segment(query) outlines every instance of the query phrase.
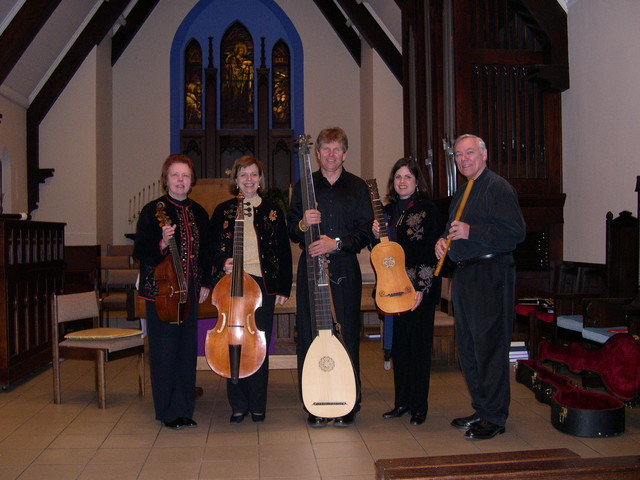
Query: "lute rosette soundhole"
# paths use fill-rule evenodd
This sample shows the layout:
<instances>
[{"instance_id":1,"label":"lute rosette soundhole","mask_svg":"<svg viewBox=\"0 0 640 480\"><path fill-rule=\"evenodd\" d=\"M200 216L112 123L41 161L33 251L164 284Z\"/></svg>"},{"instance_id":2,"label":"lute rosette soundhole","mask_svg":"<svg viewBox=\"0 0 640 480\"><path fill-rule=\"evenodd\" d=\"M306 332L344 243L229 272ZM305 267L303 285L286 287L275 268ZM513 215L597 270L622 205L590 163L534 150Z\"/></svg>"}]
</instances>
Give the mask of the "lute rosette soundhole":
<instances>
[{"instance_id":1,"label":"lute rosette soundhole","mask_svg":"<svg viewBox=\"0 0 640 480\"><path fill-rule=\"evenodd\" d=\"M320 358L319 362L319 366L322 371L328 372L332 371L335 367L335 362L332 357L328 356L324 356Z\"/></svg>"},{"instance_id":2,"label":"lute rosette soundhole","mask_svg":"<svg viewBox=\"0 0 640 480\"><path fill-rule=\"evenodd\" d=\"M387 268L392 268L395 266L396 262L395 258L391 256L387 256L389 257L385 257L382 262L383 266Z\"/></svg>"}]
</instances>

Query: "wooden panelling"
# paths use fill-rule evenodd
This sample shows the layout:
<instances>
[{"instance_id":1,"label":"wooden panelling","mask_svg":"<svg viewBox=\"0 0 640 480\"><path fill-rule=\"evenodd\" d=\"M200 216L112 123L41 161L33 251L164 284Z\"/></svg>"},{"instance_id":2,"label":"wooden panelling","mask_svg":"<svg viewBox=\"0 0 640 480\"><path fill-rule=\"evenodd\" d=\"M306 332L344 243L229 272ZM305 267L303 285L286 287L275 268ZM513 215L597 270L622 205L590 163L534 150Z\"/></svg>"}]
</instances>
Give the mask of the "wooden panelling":
<instances>
[{"instance_id":1,"label":"wooden panelling","mask_svg":"<svg viewBox=\"0 0 640 480\"><path fill-rule=\"evenodd\" d=\"M56 223L0 220L0 385L7 386L51 361L50 300L54 293L60 293L63 283L64 257L64 224Z\"/></svg>"}]
</instances>

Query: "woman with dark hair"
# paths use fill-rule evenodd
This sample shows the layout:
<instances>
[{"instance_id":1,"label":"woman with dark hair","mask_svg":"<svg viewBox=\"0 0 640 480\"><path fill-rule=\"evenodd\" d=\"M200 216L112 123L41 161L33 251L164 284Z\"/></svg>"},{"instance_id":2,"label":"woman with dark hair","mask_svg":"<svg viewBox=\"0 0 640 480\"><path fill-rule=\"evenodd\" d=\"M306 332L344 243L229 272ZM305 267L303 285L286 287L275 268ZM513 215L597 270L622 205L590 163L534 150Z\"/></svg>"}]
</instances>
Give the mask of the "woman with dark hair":
<instances>
[{"instance_id":1,"label":"woman with dark hair","mask_svg":"<svg viewBox=\"0 0 640 480\"><path fill-rule=\"evenodd\" d=\"M411 414L410 424L417 425L424 423L427 413L435 309L440 297L440 278L433 275L437 261L434 251L434 245L443 228L439 211L433 202L427 198L427 188L418 164L411 158L402 158L393 165L388 182L388 203L384 208L388 223L389 238L401 245L405 253L405 267L416 291L415 302L411 310L393 317L393 333L391 353L394 374L395 400L394 409L383 414L384 418L402 417L406 412ZM378 221L374 220L372 231L375 238L379 240L380 232Z\"/></svg>"},{"instance_id":2,"label":"woman with dark hair","mask_svg":"<svg viewBox=\"0 0 640 480\"><path fill-rule=\"evenodd\" d=\"M242 156L234 162L230 175L230 191L235 196L243 192L245 205L250 210L244 212L243 249L243 271L253 277L261 288L263 305L255 311L256 328L265 332L267 350L270 342L275 305L284 303L288 300L292 283L292 255L283 211L275 202L260 195L264 187L264 170L262 162L253 156ZM264 421L266 414L269 356L267 352L264 362L254 374L234 382L227 378L227 395L232 411L230 423L240 423L249 412L253 421L259 423ZM235 222L237 211L237 199L233 198L222 203L216 207L210 220L214 250L213 269L216 282L223 276L233 271L233 249Z\"/></svg>"},{"instance_id":3,"label":"woman with dark hair","mask_svg":"<svg viewBox=\"0 0 640 480\"><path fill-rule=\"evenodd\" d=\"M140 213L137 225L134 249L134 257L140 261L139 296L146 301L146 326L148 337L151 380L156 418L169 428L176 429L198 426L192 418L195 407L195 389L197 354L197 321L198 303L202 303L208 296L212 287L211 264L211 241L209 235L208 214L202 206L187 197L196 180L191 159L184 155L170 155L165 161L162 168L161 181L165 194L144 206ZM178 324L162 321L156 306L156 298L159 292L159 284L155 275L156 270L171 253L169 247L171 240L175 240L187 288L188 304L188 315Z\"/></svg>"}]
</instances>

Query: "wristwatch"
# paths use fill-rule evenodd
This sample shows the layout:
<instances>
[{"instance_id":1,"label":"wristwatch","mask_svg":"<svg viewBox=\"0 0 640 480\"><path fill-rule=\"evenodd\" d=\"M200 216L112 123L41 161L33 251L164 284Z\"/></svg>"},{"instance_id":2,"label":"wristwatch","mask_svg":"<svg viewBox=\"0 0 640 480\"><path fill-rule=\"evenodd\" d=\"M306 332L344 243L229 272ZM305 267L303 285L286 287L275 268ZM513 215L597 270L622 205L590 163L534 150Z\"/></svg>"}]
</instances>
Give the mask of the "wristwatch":
<instances>
[{"instance_id":1,"label":"wristwatch","mask_svg":"<svg viewBox=\"0 0 640 480\"><path fill-rule=\"evenodd\" d=\"M336 244L336 251L340 251L343 247L343 243L339 237L337 237L335 238Z\"/></svg>"}]
</instances>

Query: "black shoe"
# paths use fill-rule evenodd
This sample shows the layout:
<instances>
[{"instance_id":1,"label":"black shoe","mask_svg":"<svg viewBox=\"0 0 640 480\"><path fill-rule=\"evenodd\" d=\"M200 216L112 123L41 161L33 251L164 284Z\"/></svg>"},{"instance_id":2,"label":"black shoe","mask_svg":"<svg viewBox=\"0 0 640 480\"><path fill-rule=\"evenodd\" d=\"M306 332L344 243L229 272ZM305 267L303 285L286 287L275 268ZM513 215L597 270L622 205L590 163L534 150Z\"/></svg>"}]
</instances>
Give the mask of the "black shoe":
<instances>
[{"instance_id":1,"label":"black shoe","mask_svg":"<svg viewBox=\"0 0 640 480\"><path fill-rule=\"evenodd\" d=\"M251 417L253 422L256 423L261 423L265 421L265 414L263 413L251 413Z\"/></svg>"},{"instance_id":2,"label":"black shoe","mask_svg":"<svg viewBox=\"0 0 640 480\"><path fill-rule=\"evenodd\" d=\"M327 424L327 419L322 417L318 417L312 414L309 414L307 421L308 425L314 428L321 428L326 426Z\"/></svg>"},{"instance_id":3,"label":"black shoe","mask_svg":"<svg viewBox=\"0 0 640 480\"><path fill-rule=\"evenodd\" d=\"M180 429L184 426L181 418L177 418L172 421L168 422L163 422L164 426L171 429L175 430L179 430Z\"/></svg>"},{"instance_id":4,"label":"black shoe","mask_svg":"<svg viewBox=\"0 0 640 480\"><path fill-rule=\"evenodd\" d=\"M465 417L456 418L451 421L451 426L458 428L464 428L468 429L474 424L480 421L480 419L476 412L472 415Z\"/></svg>"},{"instance_id":5,"label":"black shoe","mask_svg":"<svg viewBox=\"0 0 640 480\"><path fill-rule=\"evenodd\" d=\"M417 412L412 414L410 421L410 425L420 425L425 422L426 418L426 412Z\"/></svg>"},{"instance_id":6,"label":"black shoe","mask_svg":"<svg viewBox=\"0 0 640 480\"><path fill-rule=\"evenodd\" d=\"M196 423L193 419L186 417L182 417L179 419L181 422L183 427L189 428L193 428L197 427L197 421Z\"/></svg>"},{"instance_id":7,"label":"black shoe","mask_svg":"<svg viewBox=\"0 0 640 480\"><path fill-rule=\"evenodd\" d=\"M234 424L238 424L242 422L243 421L246 414L247 413L234 413L230 418L230 423Z\"/></svg>"},{"instance_id":8,"label":"black shoe","mask_svg":"<svg viewBox=\"0 0 640 480\"><path fill-rule=\"evenodd\" d=\"M478 421L469 428L465 434L465 438L470 439L477 439L479 440L490 439L494 437L499 434L503 434L505 431L505 427L486 421Z\"/></svg>"},{"instance_id":9,"label":"black shoe","mask_svg":"<svg viewBox=\"0 0 640 480\"><path fill-rule=\"evenodd\" d=\"M335 418L334 422L334 426L340 428L344 428L353 426L355 423L355 415L353 412L344 416Z\"/></svg>"},{"instance_id":10,"label":"black shoe","mask_svg":"<svg viewBox=\"0 0 640 480\"><path fill-rule=\"evenodd\" d=\"M411 410L407 407L395 407L393 410L386 412L382 414L382 417L386 419L401 417L405 414L409 412Z\"/></svg>"}]
</instances>

